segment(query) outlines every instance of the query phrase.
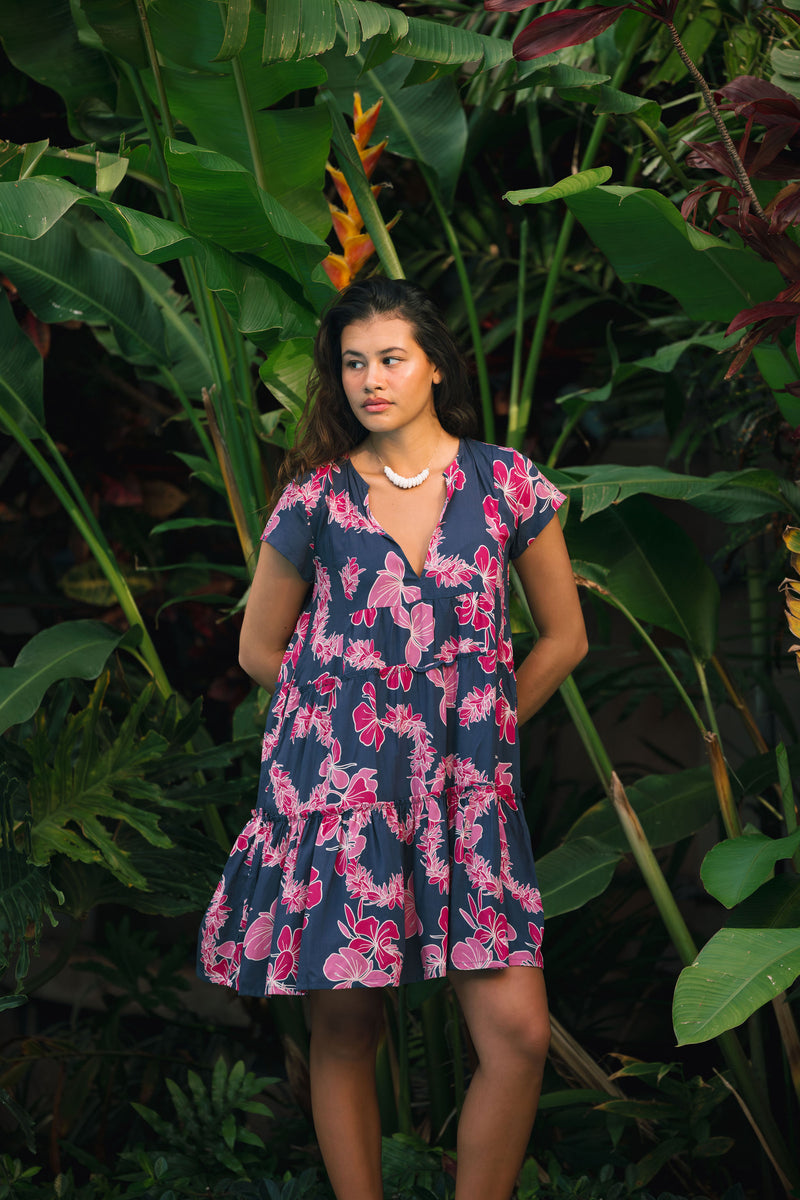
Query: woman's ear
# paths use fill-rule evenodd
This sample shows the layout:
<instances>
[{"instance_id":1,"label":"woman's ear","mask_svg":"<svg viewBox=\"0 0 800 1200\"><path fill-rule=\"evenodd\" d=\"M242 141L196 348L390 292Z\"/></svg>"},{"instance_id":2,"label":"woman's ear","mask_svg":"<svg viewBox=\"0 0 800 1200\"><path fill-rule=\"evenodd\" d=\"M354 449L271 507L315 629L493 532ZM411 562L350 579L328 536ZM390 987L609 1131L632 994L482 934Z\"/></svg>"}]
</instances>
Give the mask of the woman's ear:
<instances>
[{"instance_id":1,"label":"woman's ear","mask_svg":"<svg viewBox=\"0 0 800 1200\"><path fill-rule=\"evenodd\" d=\"M442 374L438 367L434 367L434 373L432 379L432 384L439 384L442 379Z\"/></svg>"}]
</instances>

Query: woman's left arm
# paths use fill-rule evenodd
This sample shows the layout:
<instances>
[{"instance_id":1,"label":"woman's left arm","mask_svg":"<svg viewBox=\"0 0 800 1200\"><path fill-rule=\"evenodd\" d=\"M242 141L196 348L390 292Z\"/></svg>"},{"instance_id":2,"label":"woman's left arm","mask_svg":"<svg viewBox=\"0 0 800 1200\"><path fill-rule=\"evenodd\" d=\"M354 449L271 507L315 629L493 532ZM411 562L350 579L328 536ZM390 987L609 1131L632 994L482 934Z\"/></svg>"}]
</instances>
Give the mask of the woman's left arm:
<instances>
[{"instance_id":1,"label":"woman's left arm","mask_svg":"<svg viewBox=\"0 0 800 1200\"><path fill-rule=\"evenodd\" d=\"M539 634L536 644L517 670L518 724L524 724L556 690L586 653L588 646L584 623L569 556L559 521L555 516L513 564L519 576Z\"/></svg>"}]
</instances>

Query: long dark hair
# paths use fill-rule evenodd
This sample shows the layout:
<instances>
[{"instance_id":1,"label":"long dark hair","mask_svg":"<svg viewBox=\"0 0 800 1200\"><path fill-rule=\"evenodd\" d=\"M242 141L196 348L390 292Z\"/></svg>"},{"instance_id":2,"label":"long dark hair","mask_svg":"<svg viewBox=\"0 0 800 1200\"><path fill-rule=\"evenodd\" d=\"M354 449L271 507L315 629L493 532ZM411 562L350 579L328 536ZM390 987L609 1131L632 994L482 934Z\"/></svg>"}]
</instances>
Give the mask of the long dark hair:
<instances>
[{"instance_id":1,"label":"long dark hair","mask_svg":"<svg viewBox=\"0 0 800 1200\"><path fill-rule=\"evenodd\" d=\"M459 437L472 434L476 424L466 363L436 305L422 288L407 281L377 276L350 284L324 311L314 346L314 368L308 380L307 401L298 428L296 444L286 455L279 474L278 485L284 485L318 466L341 459L367 437L367 432L352 412L342 385L341 336L345 326L379 316L401 318L409 323L416 341L441 374L441 383L434 385L434 404L437 417L446 432Z\"/></svg>"}]
</instances>

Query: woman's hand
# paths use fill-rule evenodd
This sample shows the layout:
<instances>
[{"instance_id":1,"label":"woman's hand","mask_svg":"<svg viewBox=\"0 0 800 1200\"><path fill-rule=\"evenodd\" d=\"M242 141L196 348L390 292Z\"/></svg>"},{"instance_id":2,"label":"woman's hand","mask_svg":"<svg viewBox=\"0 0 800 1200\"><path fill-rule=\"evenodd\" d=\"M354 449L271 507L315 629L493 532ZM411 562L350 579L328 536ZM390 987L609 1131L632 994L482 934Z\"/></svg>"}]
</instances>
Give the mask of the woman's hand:
<instances>
[{"instance_id":1,"label":"woman's hand","mask_svg":"<svg viewBox=\"0 0 800 1200\"><path fill-rule=\"evenodd\" d=\"M569 556L558 519L554 517L513 564L521 580L539 635L534 647L517 670L518 723L523 724L539 709L585 655L588 647L584 623Z\"/></svg>"},{"instance_id":2,"label":"woman's hand","mask_svg":"<svg viewBox=\"0 0 800 1200\"><path fill-rule=\"evenodd\" d=\"M289 560L267 543L262 543L257 565L246 607L240 636L239 651L239 662L246 673L267 690L274 691L285 651L293 632L310 585L299 573Z\"/></svg>"}]
</instances>

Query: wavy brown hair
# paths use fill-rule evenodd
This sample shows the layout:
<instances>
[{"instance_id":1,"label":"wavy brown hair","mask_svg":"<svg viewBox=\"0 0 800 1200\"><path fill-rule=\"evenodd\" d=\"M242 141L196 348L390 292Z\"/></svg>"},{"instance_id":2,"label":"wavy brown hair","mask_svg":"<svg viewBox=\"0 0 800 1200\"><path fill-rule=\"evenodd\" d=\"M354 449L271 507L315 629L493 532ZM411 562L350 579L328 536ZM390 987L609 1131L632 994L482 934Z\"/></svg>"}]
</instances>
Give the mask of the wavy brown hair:
<instances>
[{"instance_id":1,"label":"wavy brown hair","mask_svg":"<svg viewBox=\"0 0 800 1200\"><path fill-rule=\"evenodd\" d=\"M434 385L434 405L437 416L445 431L459 438L475 432L476 420L466 364L437 306L422 288L407 281L376 276L348 286L325 310L314 344L314 367L309 377L306 404L298 426L295 446L287 453L278 476L278 492L290 481L321 465L341 459L366 438L367 432L351 411L342 383L341 335L345 326L379 316L403 319L412 327L415 340L441 374L441 382Z\"/></svg>"}]
</instances>

